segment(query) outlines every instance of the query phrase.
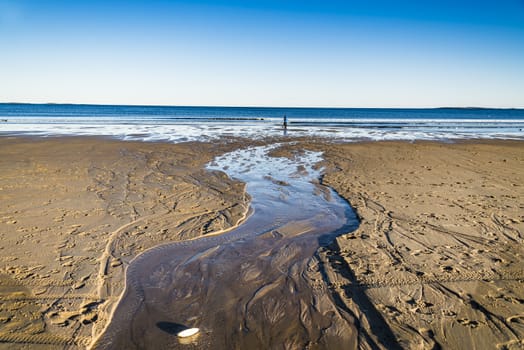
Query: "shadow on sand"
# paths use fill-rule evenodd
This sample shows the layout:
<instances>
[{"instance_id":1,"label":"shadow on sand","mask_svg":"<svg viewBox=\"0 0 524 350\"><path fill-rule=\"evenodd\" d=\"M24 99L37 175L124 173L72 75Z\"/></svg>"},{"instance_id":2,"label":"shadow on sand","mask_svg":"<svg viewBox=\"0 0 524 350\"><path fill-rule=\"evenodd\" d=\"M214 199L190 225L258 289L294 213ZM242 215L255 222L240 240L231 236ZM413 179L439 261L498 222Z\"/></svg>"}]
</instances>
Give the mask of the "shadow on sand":
<instances>
[{"instance_id":1,"label":"shadow on sand","mask_svg":"<svg viewBox=\"0 0 524 350\"><path fill-rule=\"evenodd\" d=\"M156 323L156 326L163 331L170 334L175 335L184 330L188 329L188 327L181 324L170 322L162 321Z\"/></svg>"},{"instance_id":2,"label":"shadow on sand","mask_svg":"<svg viewBox=\"0 0 524 350\"><path fill-rule=\"evenodd\" d=\"M368 321L370 328L370 332L376 337L376 341L361 327L358 316L353 313L335 290L332 290L331 293L336 305L354 317L356 324L355 324L360 334L372 349L379 349L382 347L388 349L402 349L391 329L365 293L365 288L359 284L355 275L347 263L340 254L340 247L335 239L332 243L324 247L326 250L327 261L333 270L351 282L343 287L344 293L351 298L365 316ZM329 285L331 282L327 273L323 261L319 256L321 274L325 283Z\"/></svg>"}]
</instances>

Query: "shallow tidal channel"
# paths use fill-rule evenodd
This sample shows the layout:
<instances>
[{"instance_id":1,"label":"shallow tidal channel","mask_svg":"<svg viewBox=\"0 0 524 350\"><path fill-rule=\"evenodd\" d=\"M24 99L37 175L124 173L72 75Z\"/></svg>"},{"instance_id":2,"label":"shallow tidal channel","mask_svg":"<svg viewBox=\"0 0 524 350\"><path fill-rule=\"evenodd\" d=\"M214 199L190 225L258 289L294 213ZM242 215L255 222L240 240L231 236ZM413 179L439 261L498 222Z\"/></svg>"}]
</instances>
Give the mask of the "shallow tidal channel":
<instances>
[{"instance_id":1,"label":"shallow tidal channel","mask_svg":"<svg viewBox=\"0 0 524 350\"><path fill-rule=\"evenodd\" d=\"M207 168L211 171L223 171L229 176L246 183L246 189L251 199L250 214L241 225L222 234L166 244L147 251L133 260L126 272L126 290L115 311L111 323L93 347L103 349L186 349L343 348L350 342L352 322L337 306L327 288L316 253L319 248L328 244L339 234L354 230L358 225L358 220L348 203L329 188L320 184L322 153L306 151L292 153L289 157L272 156L272 152L282 146L277 144L234 151L217 158ZM177 332L196 326L201 332L187 339L177 338Z\"/></svg>"}]
</instances>

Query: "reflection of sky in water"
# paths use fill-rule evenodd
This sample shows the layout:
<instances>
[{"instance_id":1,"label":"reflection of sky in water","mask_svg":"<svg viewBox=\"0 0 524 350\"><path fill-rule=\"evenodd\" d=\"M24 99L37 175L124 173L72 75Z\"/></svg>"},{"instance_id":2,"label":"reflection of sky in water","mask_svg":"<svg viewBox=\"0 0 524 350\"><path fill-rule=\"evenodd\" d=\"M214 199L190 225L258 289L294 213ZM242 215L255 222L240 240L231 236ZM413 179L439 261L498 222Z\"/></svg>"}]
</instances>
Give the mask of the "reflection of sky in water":
<instances>
[{"instance_id":1,"label":"reflection of sky in water","mask_svg":"<svg viewBox=\"0 0 524 350\"><path fill-rule=\"evenodd\" d=\"M278 216L283 216L289 220L298 220L307 219L320 215L327 218L331 215L340 215L340 210L348 205L340 199L340 201L327 200L324 195L319 195L316 183L320 177L322 169L318 169L314 165L322 160L322 152L307 151L294 155L292 159L281 157L271 157L266 154L280 145L272 145L234 151L217 158L207 168L211 170L220 170L226 172L229 176L247 184L247 191L252 197L252 207L256 210ZM338 213L333 213L334 208Z\"/></svg>"},{"instance_id":2,"label":"reflection of sky in water","mask_svg":"<svg viewBox=\"0 0 524 350\"><path fill-rule=\"evenodd\" d=\"M315 167L323 155L318 152L301 152L292 158L272 157L267 154L280 145L273 145L237 150L216 158L206 169L225 171L229 176L246 183L253 210L250 216L237 227L219 234L165 244L149 250L133 260L126 272L126 292L113 315L112 320L100 341L108 347L124 343L136 336L143 340L144 333L155 337L147 343L172 344L160 337L152 331L157 320L165 320L190 327L198 326L203 331L194 346L200 348L275 348L265 344L251 343L254 335L260 340L270 336L280 345L298 330L296 326L304 327L304 318L314 334L325 324L332 322L332 312L327 312L318 305L330 306L329 294L310 286L320 280L310 277L310 271L317 277L315 253L319 247L327 245L338 235L356 229L358 222L345 201L333 192L326 196L319 194L331 191L317 183L322 170ZM229 339L249 339L241 346L224 346L219 342ZM129 322L129 315L137 315L133 322ZM319 292L324 300L318 304ZM255 332L256 328L261 330L260 337ZM309 343L309 336L299 333L304 337Z\"/></svg>"}]
</instances>

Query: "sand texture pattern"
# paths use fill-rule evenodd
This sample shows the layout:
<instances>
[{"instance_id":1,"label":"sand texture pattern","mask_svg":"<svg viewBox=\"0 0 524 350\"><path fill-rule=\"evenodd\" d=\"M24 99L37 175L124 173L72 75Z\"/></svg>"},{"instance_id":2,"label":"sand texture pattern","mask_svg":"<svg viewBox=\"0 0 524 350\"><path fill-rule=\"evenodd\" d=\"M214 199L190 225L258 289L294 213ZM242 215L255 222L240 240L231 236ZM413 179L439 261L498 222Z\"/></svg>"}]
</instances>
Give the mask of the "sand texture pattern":
<instances>
[{"instance_id":1,"label":"sand texture pattern","mask_svg":"<svg viewBox=\"0 0 524 350\"><path fill-rule=\"evenodd\" d=\"M79 138L42 140L3 138L0 142L0 348L85 348L107 323L111 311L124 287L124 270L132 258L146 249L166 242L186 239L234 226L245 217L248 202L243 184L230 180L223 173L203 171L203 165L221 152L220 146L200 144L166 145Z\"/></svg>"},{"instance_id":2,"label":"sand texture pattern","mask_svg":"<svg viewBox=\"0 0 524 350\"><path fill-rule=\"evenodd\" d=\"M413 142L386 142L338 144L298 139L275 152L282 155L305 149L324 152L326 170L321 182L333 188L355 208L361 221L358 230L342 235L304 261L294 273L273 278L285 280L299 279L321 303L304 307L344 316L344 323L318 328L319 335L331 326L333 339L340 339L336 346L317 344L317 348L405 349L520 349L524 347L524 143L511 141L445 143ZM229 179L222 171L206 172L203 166L216 156L245 145L231 142L171 144L123 142L93 138L35 139L0 137L0 349L25 349L86 348L111 324L112 312L124 289L126 269L133 258L150 248L170 242L186 240L238 226L247 216L249 200L243 183ZM261 310L254 308L248 319L251 329L271 322L271 316L279 312L262 292L256 295ZM268 268L282 260L294 264L287 250L275 250L263 258ZM260 267L256 253L238 244L238 255L254 260L248 272ZM238 277L244 284L256 278L247 273ZM276 287L268 294L276 301L282 294ZM273 277L256 273L257 284ZM227 270L228 266L210 266L210 270ZM210 255L222 252L218 247L205 252ZM266 240L281 239L269 232Z\"/></svg>"},{"instance_id":3,"label":"sand texture pattern","mask_svg":"<svg viewBox=\"0 0 524 350\"><path fill-rule=\"evenodd\" d=\"M342 306L350 308L362 323L362 331L369 332L377 347L417 349L522 349L524 336L524 143L498 142L445 144L431 143L383 143L344 145L328 148L326 156L332 169L323 180L335 189L355 207L361 220L359 229L354 233L342 236L321 254L321 259L331 267L332 285Z\"/></svg>"}]
</instances>

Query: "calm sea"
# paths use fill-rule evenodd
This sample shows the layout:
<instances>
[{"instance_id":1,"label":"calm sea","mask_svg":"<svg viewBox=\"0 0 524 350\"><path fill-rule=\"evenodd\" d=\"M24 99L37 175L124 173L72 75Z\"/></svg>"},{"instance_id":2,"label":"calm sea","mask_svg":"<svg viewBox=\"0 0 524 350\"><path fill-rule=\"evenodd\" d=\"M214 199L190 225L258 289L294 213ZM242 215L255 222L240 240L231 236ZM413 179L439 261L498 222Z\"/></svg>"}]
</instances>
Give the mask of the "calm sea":
<instances>
[{"instance_id":1,"label":"calm sea","mask_svg":"<svg viewBox=\"0 0 524 350\"><path fill-rule=\"evenodd\" d=\"M446 140L480 138L489 139L524 139L524 109L439 108L433 109L375 109L353 108L273 108L251 107L184 107L150 106L84 105L41 104L17 104L5 103L0 105L0 135L29 135L46 136L69 135L89 135L108 136L127 140L162 141L178 142L200 140L211 140L225 136L260 138L283 135L282 123L284 115L288 118L287 136L315 136L344 141L363 140Z\"/></svg>"}]
</instances>

